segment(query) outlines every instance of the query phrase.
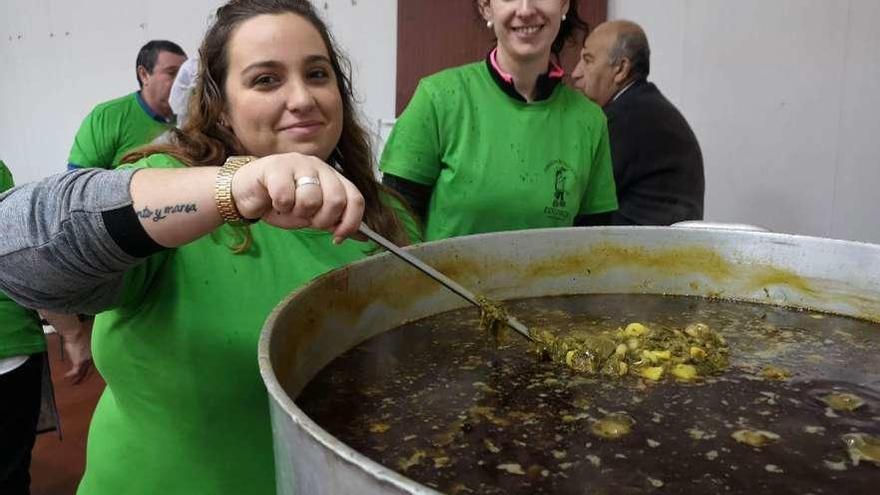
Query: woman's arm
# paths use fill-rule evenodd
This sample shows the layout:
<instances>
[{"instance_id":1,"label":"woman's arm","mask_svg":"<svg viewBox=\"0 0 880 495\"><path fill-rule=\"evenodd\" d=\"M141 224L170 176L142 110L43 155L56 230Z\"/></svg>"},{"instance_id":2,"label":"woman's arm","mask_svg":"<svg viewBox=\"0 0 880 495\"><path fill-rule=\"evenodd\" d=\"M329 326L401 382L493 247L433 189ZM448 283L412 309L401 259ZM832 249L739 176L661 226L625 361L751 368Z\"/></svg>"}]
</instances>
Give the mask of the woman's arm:
<instances>
[{"instance_id":1,"label":"woman's arm","mask_svg":"<svg viewBox=\"0 0 880 495\"><path fill-rule=\"evenodd\" d=\"M25 307L50 310L62 313L95 313L110 306L116 293L121 289L122 273L142 259L123 251L109 236L102 218L102 212L115 210L131 204L128 187L133 171L108 171L100 169L84 169L57 175L12 189L0 196L0 268L0 290Z\"/></svg>"},{"instance_id":2,"label":"woman's arm","mask_svg":"<svg viewBox=\"0 0 880 495\"><path fill-rule=\"evenodd\" d=\"M216 229L222 222L213 198L217 167L198 167L182 169L151 169L110 171L90 169L58 175L11 190L0 198L0 289L23 306L65 313L94 314L113 305L121 289L124 272L141 261L151 251L142 245L151 242L156 246L173 247L188 243ZM261 158L236 171L232 181L232 194L236 208L245 218L262 220L282 228L309 227L332 231L337 243L356 232L364 211L364 199L352 184L330 167L314 157L292 153ZM120 229L118 223L120 212L136 219L141 228ZM296 186L296 178L317 177L321 185ZM119 232L127 232L125 238L119 239Z\"/></svg>"},{"instance_id":3,"label":"woman's arm","mask_svg":"<svg viewBox=\"0 0 880 495\"><path fill-rule=\"evenodd\" d=\"M247 164L235 173L232 184L232 194L237 210L245 219L262 220L281 228L298 228L309 227L331 231L338 242L357 232L363 213L363 198L354 186L340 174L319 159L295 153L280 155L272 155ZM214 199L214 186L218 167L194 167L186 169L146 169L134 176L131 182L131 195L133 206L142 226L151 239L164 247L176 247L190 242L214 230L223 223ZM296 187L295 180L304 177L316 177L320 184Z\"/></svg>"}]
</instances>

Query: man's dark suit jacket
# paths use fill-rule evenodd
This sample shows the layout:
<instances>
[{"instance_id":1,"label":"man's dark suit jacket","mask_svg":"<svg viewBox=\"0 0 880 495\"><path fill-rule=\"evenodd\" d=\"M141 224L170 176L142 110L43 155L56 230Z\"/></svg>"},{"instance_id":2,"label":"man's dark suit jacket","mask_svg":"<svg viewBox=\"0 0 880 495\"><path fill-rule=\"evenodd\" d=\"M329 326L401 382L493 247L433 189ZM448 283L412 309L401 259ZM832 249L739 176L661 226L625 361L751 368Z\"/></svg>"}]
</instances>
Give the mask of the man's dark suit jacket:
<instances>
[{"instance_id":1,"label":"man's dark suit jacket","mask_svg":"<svg viewBox=\"0 0 880 495\"><path fill-rule=\"evenodd\" d=\"M641 80L631 86L615 100L603 107L607 116L614 173L618 195L619 209L610 216L612 225L667 225L680 221L702 219L704 202L704 176L702 155L696 138L684 117L661 93L653 83Z\"/></svg>"}]
</instances>

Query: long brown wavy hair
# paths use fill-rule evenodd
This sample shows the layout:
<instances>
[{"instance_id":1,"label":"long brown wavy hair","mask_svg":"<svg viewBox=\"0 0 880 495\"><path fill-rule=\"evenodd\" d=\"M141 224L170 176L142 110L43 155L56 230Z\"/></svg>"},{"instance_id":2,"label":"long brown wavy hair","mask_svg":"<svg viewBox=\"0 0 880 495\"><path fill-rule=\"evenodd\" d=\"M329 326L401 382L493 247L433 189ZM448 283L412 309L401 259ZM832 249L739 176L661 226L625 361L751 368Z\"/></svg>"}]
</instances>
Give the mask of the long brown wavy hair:
<instances>
[{"instance_id":1,"label":"long brown wavy hair","mask_svg":"<svg viewBox=\"0 0 880 495\"><path fill-rule=\"evenodd\" d=\"M375 179L373 157L367 132L358 121L350 75L351 63L338 51L326 26L308 0L231 0L216 11L215 21L208 31L199 50L200 58L199 79L189 102L189 118L181 129L174 129L170 144L156 144L137 149L123 157L123 163L129 163L156 153L163 153L173 156L188 166L220 166L230 156L248 154L230 128L220 124L227 100L225 89L229 66L229 41L234 30L242 23L256 16L292 13L309 21L320 34L326 46L335 75L343 106L343 125L340 139L329 160L341 168L340 172L357 187L366 200L364 220L374 230L401 245L410 244L400 220L383 197L394 197L404 204L402 199ZM245 228L239 232L243 242L233 248L237 252L245 252L251 243L250 231Z\"/></svg>"}]
</instances>

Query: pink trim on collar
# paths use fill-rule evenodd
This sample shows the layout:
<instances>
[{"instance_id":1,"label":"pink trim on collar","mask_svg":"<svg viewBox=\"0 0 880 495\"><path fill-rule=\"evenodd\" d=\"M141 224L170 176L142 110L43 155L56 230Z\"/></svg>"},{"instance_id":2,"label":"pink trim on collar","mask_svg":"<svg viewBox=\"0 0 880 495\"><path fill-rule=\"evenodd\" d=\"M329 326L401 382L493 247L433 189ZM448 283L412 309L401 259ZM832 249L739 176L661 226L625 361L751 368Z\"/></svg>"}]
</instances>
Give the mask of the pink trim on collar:
<instances>
[{"instance_id":1,"label":"pink trim on collar","mask_svg":"<svg viewBox=\"0 0 880 495\"><path fill-rule=\"evenodd\" d=\"M497 60L497 47L492 50L490 54L490 61L493 68L504 81L509 84L512 84L513 80L513 76L510 74L502 70ZM550 62L550 69L548 75L549 78L556 79L560 79L565 76L565 72L563 68L551 59Z\"/></svg>"},{"instance_id":2,"label":"pink trim on collar","mask_svg":"<svg viewBox=\"0 0 880 495\"><path fill-rule=\"evenodd\" d=\"M492 50L490 55L490 59L492 66L499 75L506 83L510 84L514 81L512 75L503 71L497 61L497 47Z\"/></svg>"},{"instance_id":3,"label":"pink trim on collar","mask_svg":"<svg viewBox=\"0 0 880 495\"><path fill-rule=\"evenodd\" d=\"M563 68L551 59L550 63L551 65L551 69L549 72L548 77L553 78L557 78L561 79L565 76L565 72Z\"/></svg>"}]
</instances>

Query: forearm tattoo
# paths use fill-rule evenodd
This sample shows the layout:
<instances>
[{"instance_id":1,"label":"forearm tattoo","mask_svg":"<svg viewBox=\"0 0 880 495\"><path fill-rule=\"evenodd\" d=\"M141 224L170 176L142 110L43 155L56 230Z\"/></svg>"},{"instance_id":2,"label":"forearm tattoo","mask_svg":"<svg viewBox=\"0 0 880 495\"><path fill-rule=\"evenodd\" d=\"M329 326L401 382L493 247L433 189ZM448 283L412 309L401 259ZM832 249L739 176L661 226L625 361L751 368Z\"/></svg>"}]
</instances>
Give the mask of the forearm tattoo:
<instances>
[{"instance_id":1,"label":"forearm tattoo","mask_svg":"<svg viewBox=\"0 0 880 495\"><path fill-rule=\"evenodd\" d=\"M198 212L196 203L191 203L189 204L179 204L171 206L166 206L153 209L147 206L141 209L136 211L138 217L144 219L149 219L155 222L159 222L173 215L189 214Z\"/></svg>"}]
</instances>

